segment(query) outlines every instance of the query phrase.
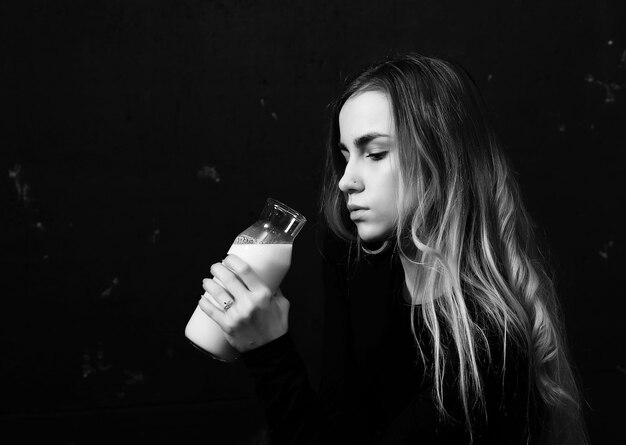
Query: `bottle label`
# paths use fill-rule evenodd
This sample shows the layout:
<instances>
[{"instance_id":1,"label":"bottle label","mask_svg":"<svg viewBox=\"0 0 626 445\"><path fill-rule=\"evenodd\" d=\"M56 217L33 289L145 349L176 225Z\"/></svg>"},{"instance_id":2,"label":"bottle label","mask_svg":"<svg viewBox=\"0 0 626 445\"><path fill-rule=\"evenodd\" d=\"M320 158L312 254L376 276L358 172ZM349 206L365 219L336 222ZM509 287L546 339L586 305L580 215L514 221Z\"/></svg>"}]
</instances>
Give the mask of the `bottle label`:
<instances>
[{"instance_id":1,"label":"bottle label","mask_svg":"<svg viewBox=\"0 0 626 445\"><path fill-rule=\"evenodd\" d=\"M244 234L240 234L235 239L233 244L255 244L259 242L254 238L250 236Z\"/></svg>"}]
</instances>

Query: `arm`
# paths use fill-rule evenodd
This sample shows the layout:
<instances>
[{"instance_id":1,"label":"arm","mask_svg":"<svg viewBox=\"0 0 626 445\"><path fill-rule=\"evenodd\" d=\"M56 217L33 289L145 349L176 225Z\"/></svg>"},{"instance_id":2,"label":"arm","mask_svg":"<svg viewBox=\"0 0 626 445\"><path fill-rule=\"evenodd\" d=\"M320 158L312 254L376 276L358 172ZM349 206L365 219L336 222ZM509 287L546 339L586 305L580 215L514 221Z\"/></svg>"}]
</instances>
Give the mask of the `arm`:
<instances>
[{"instance_id":1,"label":"arm","mask_svg":"<svg viewBox=\"0 0 626 445\"><path fill-rule=\"evenodd\" d=\"M264 406L271 437L277 443L310 444L343 443L347 444L366 443L354 435L365 428L363 424L355 428L352 413L356 412L350 405L350 398L346 396L345 380L349 359L349 328L346 295L345 259L342 255L342 246L324 238L322 256L322 274L324 286L323 315L323 341L322 373L319 391L315 391L308 378L305 365L297 353L289 333L269 344L241 355L254 378L257 393Z\"/></svg>"},{"instance_id":2,"label":"arm","mask_svg":"<svg viewBox=\"0 0 626 445\"><path fill-rule=\"evenodd\" d=\"M283 444L307 444L320 443L317 428L325 425L320 415L319 401L309 382L305 366L295 349L291 336L288 331L285 335L263 346L243 353L241 357L254 379L256 392L264 408L267 423L272 443Z\"/></svg>"},{"instance_id":3,"label":"arm","mask_svg":"<svg viewBox=\"0 0 626 445\"><path fill-rule=\"evenodd\" d=\"M348 326L345 293L345 275L340 267L342 261L325 241L322 256L322 268L324 285L323 352L322 377L319 391L315 391L309 380L305 366L297 352L292 338L289 332L259 346L242 352L241 357L253 377L257 394L263 406L272 443L284 444L355 443L355 429L363 430L363 424L358 428L351 427L351 410L346 398L344 385L346 372Z\"/></svg>"}]
</instances>

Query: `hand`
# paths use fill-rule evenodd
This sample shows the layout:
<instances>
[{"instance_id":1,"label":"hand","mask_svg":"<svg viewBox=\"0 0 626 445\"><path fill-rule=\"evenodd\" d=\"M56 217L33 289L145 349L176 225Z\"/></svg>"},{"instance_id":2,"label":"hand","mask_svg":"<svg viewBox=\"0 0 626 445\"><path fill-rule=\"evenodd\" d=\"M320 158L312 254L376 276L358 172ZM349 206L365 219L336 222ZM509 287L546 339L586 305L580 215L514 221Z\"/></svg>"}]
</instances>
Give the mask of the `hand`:
<instances>
[{"instance_id":1,"label":"hand","mask_svg":"<svg viewBox=\"0 0 626 445\"><path fill-rule=\"evenodd\" d=\"M278 288L274 296L268 287L248 264L236 255L230 254L222 262L213 264L210 269L214 279L204 278L202 287L219 303L220 309L203 295L198 304L202 310L221 327L228 342L238 351L243 352L254 349L275 339L286 333L288 329L288 320L289 302ZM224 287L214 280L216 279L223 283Z\"/></svg>"}]
</instances>

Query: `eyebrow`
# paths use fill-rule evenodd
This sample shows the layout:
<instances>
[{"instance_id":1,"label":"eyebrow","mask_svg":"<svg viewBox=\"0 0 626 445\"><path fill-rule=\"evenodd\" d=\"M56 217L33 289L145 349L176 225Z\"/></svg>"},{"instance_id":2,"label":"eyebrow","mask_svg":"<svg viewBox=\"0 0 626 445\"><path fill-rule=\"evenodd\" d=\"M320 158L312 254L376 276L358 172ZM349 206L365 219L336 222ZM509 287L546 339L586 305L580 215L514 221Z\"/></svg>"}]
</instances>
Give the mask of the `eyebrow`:
<instances>
[{"instance_id":1,"label":"eyebrow","mask_svg":"<svg viewBox=\"0 0 626 445\"><path fill-rule=\"evenodd\" d=\"M385 137L389 138L391 135L376 132L372 132L358 137L354 139L354 145L361 150L369 143L373 140L381 137ZM338 146L340 150L348 150L346 146L339 141Z\"/></svg>"}]
</instances>

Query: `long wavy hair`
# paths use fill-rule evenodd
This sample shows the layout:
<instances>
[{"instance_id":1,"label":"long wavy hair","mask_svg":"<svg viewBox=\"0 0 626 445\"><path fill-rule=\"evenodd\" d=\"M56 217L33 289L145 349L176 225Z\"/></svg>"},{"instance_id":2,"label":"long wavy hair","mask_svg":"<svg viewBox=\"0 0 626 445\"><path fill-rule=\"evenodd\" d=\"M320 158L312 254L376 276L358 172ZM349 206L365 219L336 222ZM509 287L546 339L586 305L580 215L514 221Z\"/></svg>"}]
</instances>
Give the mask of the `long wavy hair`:
<instances>
[{"instance_id":1,"label":"long wavy hair","mask_svg":"<svg viewBox=\"0 0 626 445\"><path fill-rule=\"evenodd\" d=\"M397 202L398 223L391 238L401 256L418 266L415 284L422 304L414 304L411 319L419 353L424 356L414 328L415 313L419 310L432 339L434 395L441 417L447 416L443 400L443 379L447 362L455 363L460 397L463 403L466 424L472 436L471 402L478 401L486 417L483 389L479 368L480 351L490 351L485 332L496 332L502 341L505 359L507 344L513 343L527 354L531 389L539 395L547 409L542 431L543 443L588 443L581 406L581 395L568 355L564 325L549 262L538 247L534 231L535 225L524 206L519 187L511 166L489 120L487 111L477 87L468 72L457 63L416 54L404 54L372 65L348 80L341 95L332 103L324 178L318 209L335 235L357 247L359 255L364 245L349 217L345 194L337 187L346 164L337 147L340 139L338 117L343 104L351 97L364 91L378 91L387 95L391 105L397 138L398 197ZM453 341L450 350L441 345L445 336Z\"/></svg>"}]
</instances>

